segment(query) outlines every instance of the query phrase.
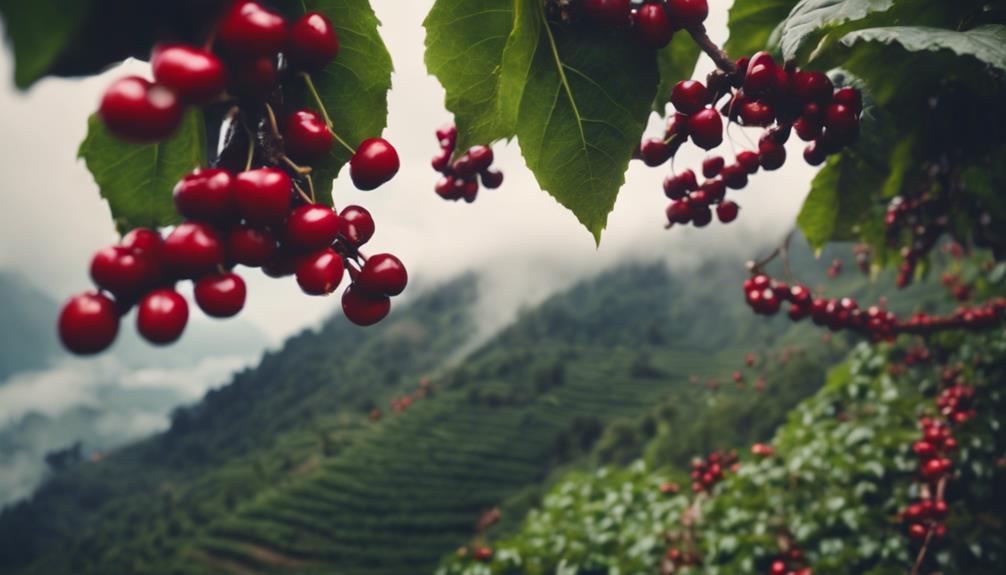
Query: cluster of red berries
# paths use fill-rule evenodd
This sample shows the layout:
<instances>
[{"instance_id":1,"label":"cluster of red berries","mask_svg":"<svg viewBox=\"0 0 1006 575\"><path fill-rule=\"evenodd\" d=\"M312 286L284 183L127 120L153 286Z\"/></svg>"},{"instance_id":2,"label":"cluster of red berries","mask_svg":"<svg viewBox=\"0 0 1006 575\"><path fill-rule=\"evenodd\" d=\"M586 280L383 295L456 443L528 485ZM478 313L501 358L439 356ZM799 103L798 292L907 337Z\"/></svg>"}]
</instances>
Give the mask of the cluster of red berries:
<instances>
[{"instance_id":1,"label":"cluster of red berries","mask_svg":"<svg viewBox=\"0 0 1006 575\"><path fill-rule=\"evenodd\" d=\"M942 416L947 420L959 425L964 423L977 416L973 405L976 393L976 388L960 383L955 384L943 390L937 399L937 405Z\"/></svg>"},{"instance_id":2,"label":"cluster of red berries","mask_svg":"<svg viewBox=\"0 0 1006 575\"><path fill-rule=\"evenodd\" d=\"M494 553L492 548L484 545L472 546L471 552L468 547L460 547L456 553L459 557L464 557L471 553L473 559L479 562L486 563L492 560Z\"/></svg>"},{"instance_id":3,"label":"cluster of red berries","mask_svg":"<svg viewBox=\"0 0 1006 575\"><path fill-rule=\"evenodd\" d=\"M913 281L918 264L934 247L944 231L948 229L949 221L947 214L949 207L945 200L928 191L916 197L897 196L890 201L885 216L885 230L888 244L896 246L903 241L907 241L907 245L903 245L900 250L902 260L899 265L895 284L900 288L906 287Z\"/></svg>"},{"instance_id":4,"label":"cluster of red berries","mask_svg":"<svg viewBox=\"0 0 1006 575\"><path fill-rule=\"evenodd\" d=\"M724 479L727 471L736 472L739 467L737 451L728 452L714 452L708 455L704 460L700 459L693 461L690 476L692 480L692 489L694 493L709 492L720 482Z\"/></svg>"},{"instance_id":5,"label":"cluster of red berries","mask_svg":"<svg viewBox=\"0 0 1006 575\"><path fill-rule=\"evenodd\" d=\"M475 201L479 190L479 179L485 188L492 189L500 187L503 181L503 173L492 166L494 155L490 146L480 145L474 146L452 161L457 139L457 130L453 124L437 130L436 136L442 150L431 160L432 168L444 175L435 186L436 193L444 199L455 201L462 199L469 203Z\"/></svg>"},{"instance_id":6,"label":"cluster of red berries","mask_svg":"<svg viewBox=\"0 0 1006 575\"><path fill-rule=\"evenodd\" d=\"M665 559L669 568L666 572L672 573L691 567L696 567L702 564L702 558L696 553L688 551L683 551L677 547L670 547L665 554Z\"/></svg>"},{"instance_id":7,"label":"cluster of red berries","mask_svg":"<svg viewBox=\"0 0 1006 575\"><path fill-rule=\"evenodd\" d=\"M237 173L221 168L200 168L185 176L174 188L175 209L185 220L163 238L156 230L134 229L117 245L100 250L91 261L91 276L98 290L70 298L59 317L59 333L66 348L77 354L99 353L115 341L121 316L137 306L137 329L144 338L155 344L168 344L180 338L189 318L188 303L174 288L179 280L193 280L195 301L209 317L233 317L245 306L246 284L232 269L237 265L260 267L273 278L295 274L302 291L312 295L327 295L337 288L348 268L352 283L341 298L346 317L359 325L372 325L388 314L391 297L403 292L408 276L400 260L389 253L364 257L358 249L372 238L375 227L370 213L360 206L349 206L338 212L309 198L285 170L270 165ZM338 52L338 40L333 25L321 13L308 13L291 25L252 1L241 0L233 4L216 27L216 45L228 66L214 53L189 46L167 45L155 47L152 64L156 84L132 77L116 81L104 96L98 113L113 134L130 141L149 142L165 138L177 127L182 105L201 105L223 96L228 86L242 88L241 75L248 67L272 71L269 89L254 94L259 97L276 88L276 61L305 73L323 68ZM335 139L329 121L311 110L299 110L291 114L278 138L284 160L303 162L317 161L328 153ZM350 161L350 174L357 187L369 191L392 179L400 163L395 149L382 138L372 138L361 143ZM300 178L305 169L291 169Z\"/></svg>"},{"instance_id":8,"label":"cluster of red berries","mask_svg":"<svg viewBox=\"0 0 1006 575\"><path fill-rule=\"evenodd\" d=\"M954 299L961 302L966 301L971 298L972 292L972 288L961 280L959 275L948 273L944 273L941 278L942 285L948 289Z\"/></svg>"},{"instance_id":9,"label":"cluster of red berries","mask_svg":"<svg viewBox=\"0 0 1006 575\"><path fill-rule=\"evenodd\" d=\"M563 19L577 19L583 16L597 26L610 29L631 29L631 33L646 47L656 50L663 48L669 44L675 31L700 26L708 15L708 0L577 0L573 2L559 0L554 8L558 9Z\"/></svg>"},{"instance_id":10,"label":"cluster of red berries","mask_svg":"<svg viewBox=\"0 0 1006 575\"><path fill-rule=\"evenodd\" d=\"M743 151L737 154L734 163L727 164L722 156L710 156L703 162L702 173L705 180L700 186L693 170L687 170L664 179L664 192L672 201L667 210L669 225L691 223L699 228L711 222L710 205L717 205L717 216L725 224L735 219L738 211L736 203L724 199L727 189L740 190L747 185L749 176L761 169L772 170L780 168L786 160L785 144L793 130L802 139L811 142L803 155L810 165L819 165L827 156L838 152L857 139L862 102L859 91L853 88L835 89L830 79L823 73L778 66L767 52L759 52L749 59L741 58L734 73L710 76L718 85L709 87L696 80L681 81L672 89L671 102L677 112L668 121L663 138L645 140L640 146L639 156L648 166L658 166L672 158L687 139L707 151L718 146L723 142L724 125L720 115L744 125L768 128L759 140L758 151ZM731 94L718 113L716 107L721 97Z\"/></svg>"},{"instance_id":11,"label":"cluster of red berries","mask_svg":"<svg viewBox=\"0 0 1006 575\"><path fill-rule=\"evenodd\" d=\"M927 364L932 360L932 355L928 347L923 345L919 345L907 349L902 359L902 363L906 366L911 367Z\"/></svg>"},{"instance_id":12,"label":"cluster of red berries","mask_svg":"<svg viewBox=\"0 0 1006 575\"><path fill-rule=\"evenodd\" d=\"M784 552L770 563L766 573L769 575L812 575L812 569L808 566L801 551L798 548L794 547Z\"/></svg>"},{"instance_id":13,"label":"cluster of red berries","mask_svg":"<svg viewBox=\"0 0 1006 575\"><path fill-rule=\"evenodd\" d=\"M835 258L831 263L827 269L826 273L829 278L835 278L841 275L844 265L844 261L840 258Z\"/></svg>"}]
</instances>

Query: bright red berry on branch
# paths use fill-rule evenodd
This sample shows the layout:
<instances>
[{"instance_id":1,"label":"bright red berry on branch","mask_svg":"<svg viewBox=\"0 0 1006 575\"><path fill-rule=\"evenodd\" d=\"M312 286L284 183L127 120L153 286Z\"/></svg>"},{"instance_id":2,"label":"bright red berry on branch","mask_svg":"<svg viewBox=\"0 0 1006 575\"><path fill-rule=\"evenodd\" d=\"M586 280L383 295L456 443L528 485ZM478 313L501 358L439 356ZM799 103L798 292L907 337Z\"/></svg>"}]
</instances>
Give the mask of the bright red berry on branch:
<instances>
[{"instance_id":1,"label":"bright red berry on branch","mask_svg":"<svg viewBox=\"0 0 1006 575\"><path fill-rule=\"evenodd\" d=\"M98 114L110 132L121 139L139 143L146 143L160 141L171 135L177 128L183 117L183 106L174 92L164 86L158 85L136 76L131 76L116 81L105 92L99 107Z\"/></svg>"},{"instance_id":2,"label":"bright red berry on branch","mask_svg":"<svg viewBox=\"0 0 1006 575\"><path fill-rule=\"evenodd\" d=\"M361 289L371 293L392 296L400 294L406 287L408 278L406 269L400 260L392 254L383 253L370 256L364 265L356 282Z\"/></svg>"},{"instance_id":3,"label":"bright red berry on branch","mask_svg":"<svg viewBox=\"0 0 1006 575\"><path fill-rule=\"evenodd\" d=\"M323 68L337 56L340 47L336 31L330 20L322 14L317 12L310 12L303 16L291 25L288 35L285 54L295 67L309 71L316 71Z\"/></svg>"},{"instance_id":4,"label":"bright red berry on branch","mask_svg":"<svg viewBox=\"0 0 1006 575\"><path fill-rule=\"evenodd\" d=\"M231 317L239 313L244 306L246 298L246 285L242 278L236 274L229 272L227 273L207 275L196 282L194 289L195 300L204 313L212 317L221 318Z\"/></svg>"},{"instance_id":5,"label":"bright red berry on branch","mask_svg":"<svg viewBox=\"0 0 1006 575\"><path fill-rule=\"evenodd\" d=\"M668 0L667 5L672 21L676 27L683 28L690 28L702 24L708 15L709 10L707 0Z\"/></svg>"},{"instance_id":6,"label":"bright red berry on branch","mask_svg":"<svg viewBox=\"0 0 1006 575\"><path fill-rule=\"evenodd\" d=\"M265 167L239 173L234 180L234 193L239 213L252 225L268 225L281 223L286 217L290 209L292 188L292 182L286 173L276 168Z\"/></svg>"},{"instance_id":7,"label":"bright red berry on branch","mask_svg":"<svg viewBox=\"0 0 1006 575\"><path fill-rule=\"evenodd\" d=\"M266 229L256 228L245 225L240 225L231 229L227 239L227 254L231 262L252 267L260 267L271 261L278 251L277 241L272 232Z\"/></svg>"},{"instance_id":8,"label":"bright red berry on branch","mask_svg":"<svg viewBox=\"0 0 1006 575\"><path fill-rule=\"evenodd\" d=\"M333 248L326 248L299 259L296 269L296 279L303 292L309 295L326 295L334 291L341 281L345 271L344 263L341 257Z\"/></svg>"},{"instance_id":9,"label":"bright red berry on branch","mask_svg":"<svg viewBox=\"0 0 1006 575\"><path fill-rule=\"evenodd\" d=\"M129 300L138 295L155 283L159 276L157 262L144 254L121 246L111 246L98 251L94 256L91 263L90 272L92 279L97 286L115 295L118 299Z\"/></svg>"},{"instance_id":10,"label":"bright red berry on branch","mask_svg":"<svg viewBox=\"0 0 1006 575\"><path fill-rule=\"evenodd\" d=\"M300 163L312 163L326 156L331 148L334 138L325 121L320 114L310 110L298 110L291 114L284 122L283 139L287 155Z\"/></svg>"},{"instance_id":11,"label":"bright red berry on branch","mask_svg":"<svg viewBox=\"0 0 1006 575\"><path fill-rule=\"evenodd\" d=\"M158 83L172 89L183 102L190 104L206 104L221 94L225 88L227 76L223 63L214 54L196 47L179 44L157 45L153 51L151 62L153 76Z\"/></svg>"},{"instance_id":12,"label":"bright red berry on branch","mask_svg":"<svg viewBox=\"0 0 1006 575\"><path fill-rule=\"evenodd\" d=\"M723 125L719 114L715 109L706 108L692 115L689 119L689 131L692 141L698 146L707 150L714 148L722 142L723 132Z\"/></svg>"},{"instance_id":13,"label":"bright red berry on branch","mask_svg":"<svg viewBox=\"0 0 1006 575\"><path fill-rule=\"evenodd\" d=\"M207 169L199 168L182 178L176 185L173 192L174 203L178 212L187 219L209 222L226 222L234 218L237 212L233 186L233 176L229 171L222 169Z\"/></svg>"},{"instance_id":14,"label":"bright red berry on branch","mask_svg":"<svg viewBox=\"0 0 1006 575\"><path fill-rule=\"evenodd\" d=\"M341 302L345 317L354 324L361 326L369 326L377 323L386 317L390 310L390 298L384 295L369 293L355 285L350 285L343 294Z\"/></svg>"},{"instance_id":15,"label":"bright red berry on branch","mask_svg":"<svg viewBox=\"0 0 1006 575\"><path fill-rule=\"evenodd\" d=\"M393 178L399 169L400 163L398 155L394 147L386 140L382 138L370 138L362 142L350 161L350 176L357 188L363 190L372 190Z\"/></svg>"},{"instance_id":16,"label":"bright red berry on branch","mask_svg":"<svg viewBox=\"0 0 1006 575\"><path fill-rule=\"evenodd\" d=\"M360 247L368 242L375 232L375 223L370 213L363 207L354 205L350 205L343 209L340 214L339 223L339 235L356 247Z\"/></svg>"},{"instance_id":17,"label":"bright red berry on branch","mask_svg":"<svg viewBox=\"0 0 1006 575\"><path fill-rule=\"evenodd\" d=\"M282 17L267 10L257 3L249 0L238 0L226 14L217 28L217 42L230 54L247 58L275 55L283 48L287 38L287 29L286 22Z\"/></svg>"},{"instance_id":18,"label":"bright red berry on branch","mask_svg":"<svg viewBox=\"0 0 1006 575\"><path fill-rule=\"evenodd\" d=\"M640 7L635 18L635 23L638 30L638 36L646 47L657 50L667 46L672 39L674 30L671 20L663 3L649 3Z\"/></svg>"},{"instance_id":19,"label":"bright red berry on branch","mask_svg":"<svg viewBox=\"0 0 1006 575\"><path fill-rule=\"evenodd\" d=\"M152 343L162 345L172 343L180 337L186 326L189 314L188 305L184 298L172 289L158 289L147 294L139 304L137 314L137 327L139 334Z\"/></svg>"},{"instance_id":20,"label":"bright red berry on branch","mask_svg":"<svg viewBox=\"0 0 1006 575\"><path fill-rule=\"evenodd\" d=\"M117 335L119 327L119 312L114 301L103 295L95 292L88 292L70 298L62 309L58 322L58 330L61 341L66 349L75 354L88 355L103 351L113 343Z\"/></svg>"},{"instance_id":21,"label":"bright red berry on branch","mask_svg":"<svg viewBox=\"0 0 1006 575\"><path fill-rule=\"evenodd\" d=\"M164 261L170 271L178 278L191 279L213 271L224 262L224 247L221 239L216 230L204 224L193 222L185 222L177 226L165 240L162 252Z\"/></svg>"},{"instance_id":22,"label":"bright red berry on branch","mask_svg":"<svg viewBox=\"0 0 1006 575\"><path fill-rule=\"evenodd\" d=\"M673 88L670 100L675 109L682 114L693 114L701 110L710 103L710 95L706 87L701 82L693 80L684 80L678 82Z\"/></svg>"},{"instance_id":23,"label":"bright red berry on branch","mask_svg":"<svg viewBox=\"0 0 1006 575\"><path fill-rule=\"evenodd\" d=\"M284 244L294 249L303 250L317 250L330 246L334 241L339 233L340 227L340 219L338 214L330 208L317 204L311 204L297 207L290 214L285 225Z\"/></svg>"}]
</instances>

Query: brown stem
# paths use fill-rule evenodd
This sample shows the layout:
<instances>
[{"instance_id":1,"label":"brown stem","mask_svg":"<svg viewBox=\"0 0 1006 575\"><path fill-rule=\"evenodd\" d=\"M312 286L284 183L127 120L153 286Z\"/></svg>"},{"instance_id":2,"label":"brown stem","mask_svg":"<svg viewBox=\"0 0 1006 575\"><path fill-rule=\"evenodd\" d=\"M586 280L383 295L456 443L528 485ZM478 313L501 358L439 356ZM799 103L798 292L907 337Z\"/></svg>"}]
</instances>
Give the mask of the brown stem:
<instances>
[{"instance_id":1,"label":"brown stem","mask_svg":"<svg viewBox=\"0 0 1006 575\"><path fill-rule=\"evenodd\" d=\"M930 543L933 536L933 529L930 527L927 532L926 537L920 549L912 568L910 575L919 575L921 569Z\"/></svg>"},{"instance_id":2,"label":"brown stem","mask_svg":"<svg viewBox=\"0 0 1006 575\"><path fill-rule=\"evenodd\" d=\"M729 74L734 74L737 70L736 64L723 50L710 39L704 26L700 24L696 26L688 28L687 30L697 44L714 62L718 68Z\"/></svg>"}]
</instances>

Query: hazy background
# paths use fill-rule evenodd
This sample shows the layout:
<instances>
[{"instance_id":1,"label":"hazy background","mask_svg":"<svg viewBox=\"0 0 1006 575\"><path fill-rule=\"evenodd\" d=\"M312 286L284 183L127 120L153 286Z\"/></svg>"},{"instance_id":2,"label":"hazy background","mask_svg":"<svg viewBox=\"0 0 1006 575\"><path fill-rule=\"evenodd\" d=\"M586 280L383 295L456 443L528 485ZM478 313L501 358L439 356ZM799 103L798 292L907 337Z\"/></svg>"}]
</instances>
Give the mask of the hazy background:
<instances>
[{"instance_id":1,"label":"hazy background","mask_svg":"<svg viewBox=\"0 0 1006 575\"><path fill-rule=\"evenodd\" d=\"M373 212L378 229L369 251L390 251L402 257L410 272L413 294L466 270L482 272L484 291L479 307L485 333L504 325L521 305L533 303L581 277L592 275L621 261L662 259L681 269L718 252L752 257L789 231L814 170L797 160L777 172L758 174L747 188L733 196L742 207L741 217L728 227L714 222L708 228L663 230L666 202L660 186L668 168L650 169L634 161L599 247L571 213L538 189L515 144L496 146L497 164L506 173L503 188L483 191L475 204L444 202L432 190L437 177L428 164L437 147L433 131L452 118L443 106L443 91L423 65L423 19L433 0L372 0L395 65L386 137L396 145L403 165L395 180L373 192L357 192L346 177L335 183L336 204L360 203ZM132 338L131 315L113 354L81 361L58 353L45 368L15 374L0 383L0 504L25 495L44 473L41 454L83 437L86 449L102 449L165 427L171 407L197 398L209 387L225 383L230 372L254 361L266 346L277 346L287 336L317 324L338 307L338 297L312 298L301 294L294 279L272 280L253 270L244 270L250 293L240 320L214 323L195 313L184 337L186 348L152 349ZM0 270L21 283L54 319L60 301L91 286L86 272L93 251L117 240L108 209L75 152L103 88L125 71L117 69L87 80L45 79L23 94L12 87L12 59L6 47L0 55L0 247ZM711 1L708 27L714 40L724 41L728 1ZM693 146L685 146L675 161L679 167L698 167L704 154ZM737 151L754 146L734 127ZM648 134L660 134L663 124L654 114ZM705 76L712 64L703 57L696 77ZM130 71L148 74L145 64L127 63ZM0 324L12 310L0 308ZM716 152L732 157L728 144Z\"/></svg>"}]
</instances>

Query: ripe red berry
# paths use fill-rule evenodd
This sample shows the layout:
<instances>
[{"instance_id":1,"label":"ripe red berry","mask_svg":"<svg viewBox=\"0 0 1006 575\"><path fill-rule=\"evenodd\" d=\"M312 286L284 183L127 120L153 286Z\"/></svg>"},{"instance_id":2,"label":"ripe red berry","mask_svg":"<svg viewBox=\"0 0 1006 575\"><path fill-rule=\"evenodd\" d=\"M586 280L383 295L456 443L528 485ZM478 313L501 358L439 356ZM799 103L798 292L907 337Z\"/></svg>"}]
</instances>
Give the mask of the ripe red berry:
<instances>
[{"instance_id":1,"label":"ripe red berry","mask_svg":"<svg viewBox=\"0 0 1006 575\"><path fill-rule=\"evenodd\" d=\"M239 225L230 230L227 240L227 255L233 263L254 267L264 266L271 261L278 251L277 240L271 231L264 229L256 228L245 225Z\"/></svg>"},{"instance_id":2,"label":"ripe red berry","mask_svg":"<svg viewBox=\"0 0 1006 575\"><path fill-rule=\"evenodd\" d=\"M179 44L168 44L155 46L151 60L152 73L157 82L173 90L184 103L200 105L205 104L213 100L223 92L227 77L223 63L212 53L195 47Z\"/></svg>"},{"instance_id":3,"label":"ripe red berry","mask_svg":"<svg viewBox=\"0 0 1006 575\"><path fill-rule=\"evenodd\" d=\"M822 126L820 122L816 120L801 116L794 122L793 127L799 138L804 141L811 141L819 137L821 133Z\"/></svg>"},{"instance_id":4,"label":"ripe red berry","mask_svg":"<svg viewBox=\"0 0 1006 575\"><path fill-rule=\"evenodd\" d=\"M126 234L120 242L120 246L127 248L136 252L142 253L155 261L159 261L163 245L163 241L159 233L153 230L145 228L135 228Z\"/></svg>"},{"instance_id":5,"label":"ripe red berry","mask_svg":"<svg viewBox=\"0 0 1006 575\"><path fill-rule=\"evenodd\" d=\"M297 266L300 260L298 256L287 250L279 249L271 259L266 263L262 265L262 270L265 275L272 278L281 278L295 274Z\"/></svg>"},{"instance_id":6,"label":"ripe red berry","mask_svg":"<svg viewBox=\"0 0 1006 575\"><path fill-rule=\"evenodd\" d=\"M286 217L290 209L292 186L289 176L280 169L267 167L239 173L234 180L234 193L239 213L252 225L269 225L281 223Z\"/></svg>"},{"instance_id":7,"label":"ripe red berry","mask_svg":"<svg viewBox=\"0 0 1006 575\"><path fill-rule=\"evenodd\" d=\"M362 142L350 161L350 176L357 188L363 190L372 190L393 178L399 169L400 163L398 155L394 147L387 141L382 138L370 138Z\"/></svg>"},{"instance_id":8,"label":"ripe red berry","mask_svg":"<svg viewBox=\"0 0 1006 575\"><path fill-rule=\"evenodd\" d=\"M729 223L735 220L738 214L739 207L736 203L729 201L724 201L719 204L716 209L716 213L719 220L723 223Z\"/></svg>"},{"instance_id":9,"label":"ripe red berry","mask_svg":"<svg viewBox=\"0 0 1006 575\"><path fill-rule=\"evenodd\" d=\"M726 186L723 180L719 179L712 179L703 183L698 192L703 192L707 201L704 203L713 203L721 201L725 196L726 190Z\"/></svg>"},{"instance_id":10,"label":"ripe red berry","mask_svg":"<svg viewBox=\"0 0 1006 575\"><path fill-rule=\"evenodd\" d=\"M58 322L58 331L64 347L71 352L80 355L95 354L109 347L115 340L119 327L119 312L114 301L103 295L95 292L87 292L70 298L63 307Z\"/></svg>"},{"instance_id":11,"label":"ripe red berry","mask_svg":"<svg viewBox=\"0 0 1006 575\"><path fill-rule=\"evenodd\" d=\"M243 96L260 97L267 95L275 89L278 83L278 75L274 56L263 56L258 58L242 59L230 64L230 83L234 92Z\"/></svg>"},{"instance_id":12,"label":"ripe red berry","mask_svg":"<svg viewBox=\"0 0 1006 575\"><path fill-rule=\"evenodd\" d=\"M640 154L644 163L648 166L653 167L659 166L669 160L671 156L671 151L670 146L661 139L648 139L642 142L640 149Z\"/></svg>"},{"instance_id":13,"label":"ripe red berry","mask_svg":"<svg viewBox=\"0 0 1006 575\"><path fill-rule=\"evenodd\" d=\"M833 103L826 109L824 123L830 138L840 145L846 145L853 142L858 135L859 127L859 120L855 111L845 104Z\"/></svg>"},{"instance_id":14,"label":"ripe red berry","mask_svg":"<svg viewBox=\"0 0 1006 575\"><path fill-rule=\"evenodd\" d=\"M701 82L692 80L684 80L679 82L673 87L670 101L676 110L680 113L690 115L700 111L710 103L710 95L707 89Z\"/></svg>"},{"instance_id":15,"label":"ripe red berry","mask_svg":"<svg viewBox=\"0 0 1006 575\"><path fill-rule=\"evenodd\" d=\"M224 249L221 239L214 229L206 225L194 222L186 222L177 226L168 236L165 240L162 252L164 261L168 268L176 277L188 279L195 278L212 271L224 262Z\"/></svg>"},{"instance_id":16,"label":"ripe red berry","mask_svg":"<svg viewBox=\"0 0 1006 575\"><path fill-rule=\"evenodd\" d=\"M723 132L723 128L722 121L718 112L710 108L706 108L696 113L689 118L689 130L692 141L701 148L708 150L716 147L722 142Z\"/></svg>"},{"instance_id":17,"label":"ripe red berry","mask_svg":"<svg viewBox=\"0 0 1006 575\"><path fill-rule=\"evenodd\" d=\"M675 26L681 28L690 28L702 24L708 15L708 5L707 0L668 0L667 5L671 18Z\"/></svg>"},{"instance_id":18,"label":"ripe red berry","mask_svg":"<svg viewBox=\"0 0 1006 575\"><path fill-rule=\"evenodd\" d=\"M817 141L812 142L804 149L803 156L807 163L812 166L817 166L823 163L826 159L827 155L824 150L824 147L820 145Z\"/></svg>"},{"instance_id":19,"label":"ripe red berry","mask_svg":"<svg viewBox=\"0 0 1006 575\"><path fill-rule=\"evenodd\" d=\"M721 156L712 156L704 159L702 166L702 172L704 177L709 178L713 178L717 176L723 168L725 164L725 159Z\"/></svg>"},{"instance_id":20,"label":"ripe red berry","mask_svg":"<svg viewBox=\"0 0 1006 575\"><path fill-rule=\"evenodd\" d=\"M188 320L188 305L184 298L172 289L159 289L151 292L145 296L138 306L137 319L137 328L140 334L151 343L162 345L176 341L181 335L184 330Z\"/></svg>"},{"instance_id":21,"label":"ripe red berry","mask_svg":"<svg viewBox=\"0 0 1006 575\"><path fill-rule=\"evenodd\" d=\"M318 250L330 246L334 241L339 233L340 227L340 216L330 208L317 204L310 204L297 207L290 214L285 224L284 243L288 247L299 250Z\"/></svg>"},{"instance_id":22,"label":"ripe red berry","mask_svg":"<svg viewBox=\"0 0 1006 575\"><path fill-rule=\"evenodd\" d=\"M336 31L330 20L322 14L317 12L308 12L291 25L288 35L285 54L290 60L292 65L300 69L311 71L317 71L323 68L337 56L340 47Z\"/></svg>"},{"instance_id":23,"label":"ripe red berry","mask_svg":"<svg viewBox=\"0 0 1006 575\"><path fill-rule=\"evenodd\" d=\"M93 257L90 268L91 277L97 286L115 295L117 299L128 300L138 295L155 283L158 278L158 265L142 252L138 252L122 246L111 246L98 251Z\"/></svg>"},{"instance_id":24,"label":"ripe red berry","mask_svg":"<svg viewBox=\"0 0 1006 575\"><path fill-rule=\"evenodd\" d=\"M745 126L770 126L775 120L775 112L772 106L766 102L759 100L749 100L740 107L739 115Z\"/></svg>"},{"instance_id":25,"label":"ripe red berry","mask_svg":"<svg viewBox=\"0 0 1006 575\"><path fill-rule=\"evenodd\" d=\"M476 172L482 172L489 168L493 162L494 156L492 149L484 145L478 145L470 148L466 153L470 161L472 166Z\"/></svg>"},{"instance_id":26,"label":"ripe red berry","mask_svg":"<svg viewBox=\"0 0 1006 575\"><path fill-rule=\"evenodd\" d=\"M187 219L209 222L226 222L236 217L237 213L233 187L233 176L229 171L222 169L209 169L199 168L182 178L176 185L173 192L174 203L178 212Z\"/></svg>"},{"instance_id":27,"label":"ripe red berry","mask_svg":"<svg viewBox=\"0 0 1006 575\"><path fill-rule=\"evenodd\" d=\"M377 323L386 317L390 310L390 297L378 294L370 294L354 285L350 285L342 295L342 308L347 319L358 326L369 326Z\"/></svg>"},{"instance_id":28,"label":"ripe red berry","mask_svg":"<svg viewBox=\"0 0 1006 575\"><path fill-rule=\"evenodd\" d=\"M156 142L165 139L175 131L183 117L183 106L174 92L163 86L155 84L136 76L130 76L114 82L104 93L98 113L108 130L117 137L129 141L140 143Z\"/></svg>"},{"instance_id":29,"label":"ripe red berry","mask_svg":"<svg viewBox=\"0 0 1006 575\"><path fill-rule=\"evenodd\" d=\"M639 38L646 47L657 50L663 48L669 44L673 36L674 29L667 11L663 3L647 3L638 9L635 20Z\"/></svg>"},{"instance_id":30,"label":"ripe red berry","mask_svg":"<svg viewBox=\"0 0 1006 575\"><path fill-rule=\"evenodd\" d=\"M833 85L828 76L821 72L817 71L798 71L792 77L792 95L797 99L800 104L807 104L811 103L826 104L832 99Z\"/></svg>"},{"instance_id":31,"label":"ripe red berry","mask_svg":"<svg viewBox=\"0 0 1006 575\"><path fill-rule=\"evenodd\" d=\"M722 179L725 185L732 189L739 190L745 187L748 182L747 172L740 164L730 164L732 165L725 166L721 174Z\"/></svg>"},{"instance_id":32,"label":"ripe red berry","mask_svg":"<svg viewBox=\"0 0 1006 575\"><path fill-rule=\"evenodd\" d=\"M238 0L226 14L217 27L217 40L228 53L247 58L274 55L282 49L287 37L286 22L282 17L267 10L252 0Z\"/></svg>"},{"instance_id":33,"label":"ripe red berry","mask_svg":"<svg viewBox=\"0 0 1006 575\"><path fill-rule=\"evenodd\" d=\"M449 148L444 148L436 155L435 155L431 161L431 165L435 171L443 173L446 172L449 166L452 152Z\"/></svg>"},{"instance_id":34,"label":"ripe red berry","mask_svg":"<svg viewBox=\"0 0 1006 575\"><path fill-rule=\"evenodd\" d=\"M298 110L291 114L286 120L283 131L283 139L287 155L300 163L311 163L326 156L331 148L334 138L326 123L320 114L309 110Z\"/></svg>"},{"instance_id":35,"label":"ripe red berry","mask_svg":"<svg viewBox=\"0 0 1006 575\"><path fill-rule=\"evenodd\" d=\"M745 94L752 96L758 96L763 94L767 94L775 90L778 81L777 70L777 66L769 53L764 51L761 51L752 56L748 64L744 80L743 86Z\"/></svg>"},{"instance_id":36,"label":"ripe red berry","mask_svg":"<svg viewBox=\"0 0 1006 575\"><path fill-rule=\"evenodd\" d=\"M694 226L699 228L704 227L712 221L712 212L708 205L700 205L695 202L692 202L691 209L691 221Z\"/></svg>"},{"instance_id":37,"label":"ripe red berry","mask_svg":"<svg viewBox=\"0 0 1006 575\"><path fill-rule=\"evenodd\" d=\"M408 278L406 269L400 260L392 254L382 253L368 258L359 275L356 282L362 290L372 293L393 296L400 294L406 287Z\"/></svg>"},{"instance_id":38,"label":"ripe red berry","mask_svg":"<svg viewBox=\"0 0 1006 575\"><path fill-rule=\"evenodd\" d=\"M908 534L910 538L916 541L921 541L925 539L927 535L928 530L925 526L919 523L914 523L909 526L908 530Z\"/></svg>"},{"instance_id":39,"label":"ripe red berry","mask_svg":"<svg viewBox=\"0 0 1006 575\"><path fill-rule=\"evenodd\" d=\"M344 263L341 256L332 248L326 248L299 259L296 268L296 279L303 292L310 295L327 295L336 289L341 281L345 270Z\"/></svg>"},{"instance_id":40,"label":"ripe red berry","mask_svg":"<svg viewBox=\"0 0 1006 575\"><path fill-rule=\"evenodd\" d=\"M587 13L593 21L599 25L613 27L621 27L627 25L629 22L631 6L629 0L585 0L585 6Z\"/></svg>"},{"instance_id":41,"label":"ripe red berry","mask_svg":"<svg viewBox=\"0 0 1006 575\"><path fill-rule=\"evenodd\" d=\"M749 175L757 172L759 168L759 159L757 153L750 151L743 151L737 154L736 159L737 163L742 166Z\"/></svg>"},{"instance_id":42,"label":"ripe red berry","mask_svg":"<svg viewBox=\"0 0 1006 575\"><path fill-rule=\"evenodd\" d=\"M203 277L195 284L194 291L195 300L200 308L209 316L219 318L231 317L239 313L244 306L246 298L246 285L242 278L236 274L230 272L219 274L214 274Z\"/></svg>"},{"instance_id":43,"label":"ripe red berry","mask_svg":"<svg viewBox=\"0 0 1006 575\"><path fill-rule=\"evenodd\" d=\"M848 107L858 116L862 111L862 100L861 93L857 89L849 87L844 87L834 92L832 98L834 103L844 105Z\"/></svg>"},{"instance_id":44,"label":"ripe red berry","mask_svg":"<svg viewBox=\"0 0 1006 575\"><path fill-rule=\"evenodd\" d=\"M786 153L785 147L781 144L776 143L769 139L764 139L759 142L759 158L762 168L768 171L775 170L779 168L785 163Z\"/></svg>"},{"instance_id":45,"label":"ripe red berry","mask_svg":"<svg viewBox=\"0 0 1006 575\"><path fill-rule=\"evenodd\" d=\"M488 189L494 189L498 188L502 185L504 177L503 173L499 169L490 168L480 173L480 178L483 186Z\"/></svg>"},{"instance_id":46,"label":"ripe red berry","mask_svg":"<svg viewBox=\"0 0 1006 575\"><path fill-rule=\"evenodd\" d=\"M343 209L339 216L339 235L355 247L359 247L367 243L373 235L375 231L375 223L370 213L363 207L354 205L350 205Z\"/></svg>"}]
</instances>

